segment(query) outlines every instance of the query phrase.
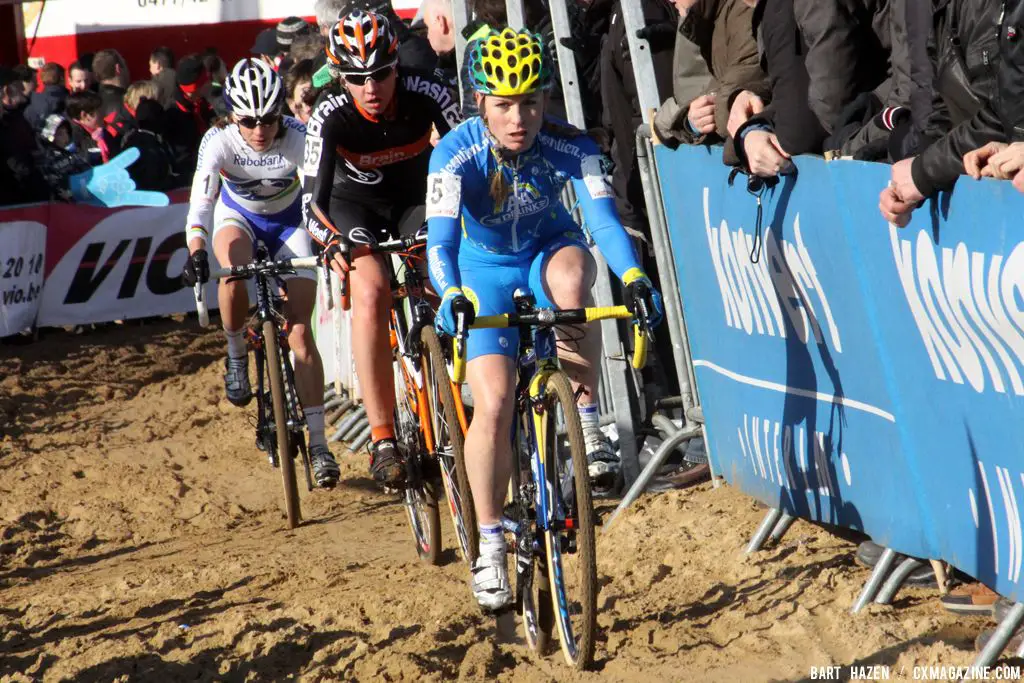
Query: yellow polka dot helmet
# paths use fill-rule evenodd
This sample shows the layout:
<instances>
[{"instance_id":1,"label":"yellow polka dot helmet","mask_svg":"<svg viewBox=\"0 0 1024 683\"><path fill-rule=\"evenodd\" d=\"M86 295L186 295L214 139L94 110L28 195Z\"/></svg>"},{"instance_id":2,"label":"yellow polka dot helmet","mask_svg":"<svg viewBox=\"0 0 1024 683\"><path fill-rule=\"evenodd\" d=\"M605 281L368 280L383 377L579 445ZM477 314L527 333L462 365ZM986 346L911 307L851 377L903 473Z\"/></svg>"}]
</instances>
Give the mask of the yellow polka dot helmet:
<instances>
[{"instance_id":1,"label":"yellow polka dot helmet","mask_svg":"<svg viewBox=\"0 0 1024 683\"><path fill-rule=\"evenodd\" d=\"M493 30L488 34L474 41L469 47L469 69L470 81L474 90L486 95L507 96L521 95L549 88L552 80L552 70L551 59L540 35L527 31L516 32L509 28L505 28L499 32Z\"/></svg>"}]
</instances>

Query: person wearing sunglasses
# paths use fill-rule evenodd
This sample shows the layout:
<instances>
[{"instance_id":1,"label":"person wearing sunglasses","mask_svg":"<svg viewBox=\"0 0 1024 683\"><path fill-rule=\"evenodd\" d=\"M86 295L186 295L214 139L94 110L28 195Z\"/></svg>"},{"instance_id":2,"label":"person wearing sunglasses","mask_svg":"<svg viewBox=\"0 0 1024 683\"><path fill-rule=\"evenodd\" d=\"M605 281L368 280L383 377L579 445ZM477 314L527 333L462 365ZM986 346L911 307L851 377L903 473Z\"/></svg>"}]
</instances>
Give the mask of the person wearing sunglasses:
<instances>
[{"instance_id":1,"label":"person wearing sunglasses","mask_svg":"<svg viewBox=\"0 0 1024 683\"><path fill-rule=\"evenodd\" d=\"M460 121L458 98L431 73L406 69L398 61L398 37L386 16L357 9L342 17L328 34L327 59L337 84L320 95L307 124L306 158L303 172L307 230L324 248L325 265L341 276L348 269L342 250L353 243L372 243L415 232L421 226L408 218L423 206L433 127L442 135ZM395 391L388 330L391 297L389 272L380 257L369 255L354 259L347 277L352 297L353 356L371 429L370 472L376 482L395 487L405 480L404 458L396 444L394 430Z\"/></svg>"},{"instance_id":2,"label":"person wearing sunglasses","mask_svg":"<svg viewBox=\"0 0 1024 683\"><path fill-rule=\"evenodd\" d=\"M186 285L208 282L210 271L207 252L211 226L214 255L222 266L244 265L253 259L256 241L262 241L276 260L314 255L309 235L302 227L301 193L298 172L303 160L306 128L298 121L282 114L286 93L280 76L265 62L249 58L237 63L226 81L223 93L231 114L203 136L192 187L186 234L190 254L182 277ZM323 398L323 369L310 326L316 291L316 274L299 270L295 275L285 276L287 292L288 343L294 355L296 387L309 430L309 451L315 480L320 487L334 486L340 474L325 437ZM245 281L221 281L217 294L228 350L224 379L228 401L240 407L252 400L245 329L249 313L249 300Z\"/></svg>"}]
</instances>

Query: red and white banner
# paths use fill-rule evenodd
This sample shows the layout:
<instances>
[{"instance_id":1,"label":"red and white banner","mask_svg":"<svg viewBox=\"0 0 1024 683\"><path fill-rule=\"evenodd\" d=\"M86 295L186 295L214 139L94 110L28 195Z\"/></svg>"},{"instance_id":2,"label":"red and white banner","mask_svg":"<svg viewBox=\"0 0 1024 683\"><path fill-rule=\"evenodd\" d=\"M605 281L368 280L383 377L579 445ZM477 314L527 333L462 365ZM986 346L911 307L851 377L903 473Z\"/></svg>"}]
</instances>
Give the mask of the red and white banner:
<instances>
[{"instance_id":1,"label":"red and white banner","mask_svg":"<svg viewBox=\"0 0 1024 683\"><path fill-rule=\"evenodd\" d=\"M46 226L33 220L18 220L10 221L0 218L0 337L15 334L32 326L40 306L44 274Z\"/></svg>"},{"instance_id":2,"label":"red and white banner","mask_svg":"<svg viewBox=\"0 0 1024 683\"><path fill-rule=\"evenodd\" d=\"M13 334L35 323L40 326L58 326L112 321L195 311L192 289L184 287L179 279L187 257L184 230L187 208L185 191L171 193L172 203L169 207L109 209L82 205L54 203L0 210L0 335ZM216 303L216 288L212 283L207 294L213 308ZM10 277L4 277L9 262Z\"/></svg>"}]
</instances>

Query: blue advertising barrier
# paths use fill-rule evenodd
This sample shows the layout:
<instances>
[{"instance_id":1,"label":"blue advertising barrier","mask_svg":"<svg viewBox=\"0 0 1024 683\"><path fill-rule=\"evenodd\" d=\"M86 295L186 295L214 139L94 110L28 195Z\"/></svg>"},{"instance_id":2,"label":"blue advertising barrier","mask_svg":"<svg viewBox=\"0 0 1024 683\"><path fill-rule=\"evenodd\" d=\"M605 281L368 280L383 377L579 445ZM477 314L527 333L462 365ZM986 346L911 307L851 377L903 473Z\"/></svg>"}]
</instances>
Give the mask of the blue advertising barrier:
<instances>
[{"instance_id":1,"label":"blue advertising barrier","mask_svg":"<svg viewBox=\"0 0 1024 683\"><path fill-rule=\"evenodd\" d=\"M700 394L715 468L733 485L767 504L805 518L861 530L881 544L908 555L946 560L1012 599L1024 599L1020 581L1024 551L1021 522L1024 498L1024 198L1008 182L961 180L955 191L921 207L905 230L888 225L878 212L878 196L890 179L888 165L797 158L797 172L762 194L760 226L757 201L740 175L731 185L718 148L690 147L673 151L658 145L656 156Z\"/></svg>"}]
</instances>

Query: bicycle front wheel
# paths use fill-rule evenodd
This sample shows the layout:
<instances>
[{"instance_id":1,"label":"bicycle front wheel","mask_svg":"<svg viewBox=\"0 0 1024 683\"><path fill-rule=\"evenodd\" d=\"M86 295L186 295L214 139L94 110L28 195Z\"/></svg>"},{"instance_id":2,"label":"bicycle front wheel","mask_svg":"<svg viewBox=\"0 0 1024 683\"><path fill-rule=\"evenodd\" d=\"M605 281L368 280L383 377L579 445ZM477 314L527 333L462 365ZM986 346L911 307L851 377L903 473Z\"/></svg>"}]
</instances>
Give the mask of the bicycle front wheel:
<instances>
[{"instance_id":1,"label":"bicycle front wheel","mask_svg":"<svg viewBox=\"0 0 1024 683\"><path fill-rule=\"evenodd\" d=\"M574 394L568 377L561 371L556 371L546 381L542 416L543 424L542 441L538 444L544 464L545 487L548 493L547 528L545 533L547 562L551 586L551 594L561 649L568 664L579 670L587 668L593 661L596 635L597 581L595 537L591 494L584 439Z\"/></svg>"},{"instance_id":2,"label":"bicycle front wheel","mask_svg":"<svg viewBox=\"0 0 1024 683\"><path fill-rule=\"evenodd\" d=\"M440 341L433 327L427 325L420 334L426 358L423 364L433 439L458 543L463 558L470 566L478 554L478 532L473 501L467 475L464 452L464 436L459 418L457 398L452 388Z\"/></svg>"},{"instance_id":3,"label":"bicycle front wheel","mask_svg":"<svg viewBox=\"0 0 1024 683\"><path fill-rule=\"evenodd\" d=\"M289 529L295 529L301 520L298 492L291 445L282 368L281 350L278 344L278 326L272 321L265 321L262 328L267 374L269 378L276 435L279 466L282 474L287 522Z\"/></svg>"}]
</instances>

